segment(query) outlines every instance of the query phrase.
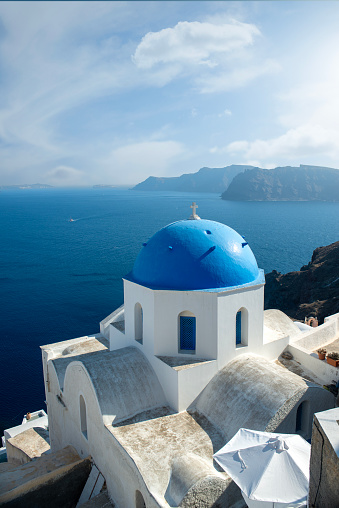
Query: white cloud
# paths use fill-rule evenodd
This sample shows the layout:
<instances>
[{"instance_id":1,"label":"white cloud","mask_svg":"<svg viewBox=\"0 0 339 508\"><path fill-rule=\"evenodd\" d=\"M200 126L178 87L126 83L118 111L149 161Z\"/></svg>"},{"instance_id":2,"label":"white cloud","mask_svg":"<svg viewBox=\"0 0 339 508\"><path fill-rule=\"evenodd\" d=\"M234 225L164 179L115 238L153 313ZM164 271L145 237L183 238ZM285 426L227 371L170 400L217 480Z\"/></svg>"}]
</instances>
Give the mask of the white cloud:
<instances>
[{"instance_id":1,"label":"white cloud","mask_svg":"<svg viewBox=\"0 0 339 508\"><path fill-rule=\"evenodd\" d=\"M213 23L189 22L180 22L173 28L168 28L155 32L150 32L145 35L136 49L132 58L138 68L145 69L149 69L160 63L179 63L184 65L191 64L207 65L208 67L212 67L218 64L218 60L212 60L218 55L232 52L253 44L254 37L260 35L259 29L254 25L235 21L221 25L211 24Z\"/></svg>"},{"instance_id":2,"label":"white cloud","mask_svg":"<svg viewBox=\"0 0 339 508\"><path fill-rule=\"evenodd\" d=\"M113 168L116 172L115 178L115 182L119 184L135 184L151 175L156 176L166 176L171 163L178 157L184 156L185 152L184 146L178 142L169 140L167 141L148 141L130 144L117 148L103 162L107 168L107 175Z\"/></svg>"},{"instance_id":3,"label":"white cloud","mask_svg":"<svg viewBox=\"0 0 339 508\"><path fill-rule=\"evenodd\" d=\"M197 84L202 94L203 93L212 93L225 92L239 88L244 86L261 76L278 72L282 69L276 61L270 59L254 65L241 66L241 64L236 68L230 71L222 72L218 75L209 75L197 79Z\"/></svg>"},{"instance_id":4,"label":"white cloud","mask_svg":"<svg viewBox=\"0 0 339 508\"><path fill-rule=\"evenodd\" d=\"M77 169L67 166L60 165L47 172L44 177L44 181L50 184L58 186L62 186L81 185L85 183L83 179L84 173Z\"/></svg>"},{"instance_id":5,"label":"white cloud","mask_svg":"<svg viewBox=\"0 0 339 508\"><path fill-rule=\"evenodd\" d=\"M129 59L130 51L116 36L112 36L112 30L118 26L122 5L106 2L70 2L62 3L56 2L44 3L20 2L13 4L4 2L0 7L0 15L4 28L0 49L0 62L5 77L1 84L0 107L0 137L8 144L22 144L46 151L52 158L58 150L60 156L69 155L69 143L61 143L62 136L58 131L58 120L61 115L98 98L134 86L132 76L135 70ZM108 27L111 31L106 35Z\"/></svg>"},{"instance_id":6,"label":"white cloud","mask_svg":"<svg viewBox=\"0 0 339 508\"><path fill-rule=\"evenodd\" d=\"M242 163L242 164L251 166L255 167L259 167L263 169L272 169L278 167L280 164L276 162L263 162L255 160L244 160Z\"/></svg>"},{"instance_id":7,"label":"white cloud","mask_svg":"<svg viewBox=\"0 0 339 508\"><path fill-rule=\"evenodd\" d=\"M338 93L339 81L339 69L336 74L332 72L325 77L321 76L322 80L309 83L303 83L296 85L290 90L278 96L283 110L279 117L280 123L287 127L295 126L304 123L325 125L329 128L334 129L339 129L339 117L338 113L339 107L339 97ZM333 68L337 68L336 62L333 62Z\"/></svg>"},{"instance_id":8,"label":"white cloud","mask_svg":"<svg viewBox=\"0 0 339 508\"><path fill-rule=\"evenodd\" d=\"M278 72L282 67L272 58L263 58L254 45L261 35L260 31L255 25L234 20L218 22L181 21L172 28L166 28L157 32L149 32L142 39L132 56L132 60L140 72L138 78L143 79L149 84L162 87L180 76L189 79L194 88L201 93L214 93L227 92L244 86L261 76Z\"/></svg>"},{"instance_id":9,"label":"white cloud","mask_svg":"<svg viewBox=\"0 0 339 508\"><path fill-rule=\"evenodd\" d=\"M338 35L336 44L329 45L327 40L316 58L312 55L306 55L302 62L298 61L295 67L283 70L282 81L279 85L280 89L273 97L275 99L274 108L278 115L273 118L275 122L275 129L279 127L283 134L272 138L249 141L244 139L235 141L223 147L212 147L212 153L227 153L234 157L242 157L242 162L265 167L273 167L277 165L286 164L290 161L311 163L315 160L319 164L338 166L339 150L339 96L338 92L339 82L339 72L337 64L339 52L336 48L339 40ZM284 85L284 78L288 71L289 88ZM212 91L218 85L212 82ZM298 66L302 66L302 72L299 72Z\"/></svg>"},{"instance_id":10,"label":"white cloud","mask_svg":"<svg viewBox=\"0 0 339 508\"><path fill-rule=\"evenodd\" d=\"M232 111L228 109L225 109L222 113L218 114L219 117L228 116L232 116Z\"/></svg>"},{"instance_id":11,"label":"white cloud","mask_svg":"<svg viewBox=\"0 0 339 508\"><path fill-rule=\"evenodd\" d=\"M333 158L339 156L339 131L327 129L319 125L314 125L306 124L294 129L289 130L284 134L278 137L265 140L256 140L252 142L244 141L234 141L221 150L234 155L240 154L247 159L254 160L258 162L272 160L295 159L317 155L321 155Z\"/></svg>"},{"instance_id":12,"label":"white cloud","mask_svg":"<svg viewBox=\"0 0 339 508\"><path fill-rule=\"evenodd\" d=\"M1 41L0 48L1 81L0 86L0 145L1 173L8 183L42 181L46 173L56 181L75 181L92 183L91 170L94 166L101 181L132 183L140 180L138 170L143 176L168 174L202 164L210 146L210 158L222 165L226 156L257 163L263 166L303 157L324 156L324 164L330 165L330 158L338 160L339 105L338 36L334 27L326 43L326 22L320 40L307 24L302 33L289 31L284 24L275 30L276 19L258 8L249 9L246 2L192 3L149 3L147 10L142 2L0 2ZM257 126L248 119L250 115L260 117ZM60 170L61 161L75 172ZM269 134L265 137L257 131L264 128ZM304 18L302 5L299 10L299 20ZM231 20L230 16L244 22Z\"/></svg>"}]
</instances>

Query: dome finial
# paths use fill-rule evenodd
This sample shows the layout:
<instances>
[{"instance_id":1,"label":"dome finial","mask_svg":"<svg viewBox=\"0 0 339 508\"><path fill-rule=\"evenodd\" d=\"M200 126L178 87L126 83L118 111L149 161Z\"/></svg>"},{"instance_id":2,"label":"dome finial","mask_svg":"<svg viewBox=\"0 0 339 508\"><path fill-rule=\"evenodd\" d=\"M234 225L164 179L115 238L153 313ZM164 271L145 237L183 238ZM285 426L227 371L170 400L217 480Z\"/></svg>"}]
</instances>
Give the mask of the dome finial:
<instances>
[{"instance_id":1,"label":"dome finial","mask_svg":"<svg viewBox=\"0 0 339 508\"><path fill-rule=\"evenodd\" d=\"M198 204L197 206L195 202L194 201L190 207L191 209L192 207L192 213L190 217L189 216L189 220L200 220L200 218L196 213L196 208L198 208Z\"/></svg>"}]
</instances>

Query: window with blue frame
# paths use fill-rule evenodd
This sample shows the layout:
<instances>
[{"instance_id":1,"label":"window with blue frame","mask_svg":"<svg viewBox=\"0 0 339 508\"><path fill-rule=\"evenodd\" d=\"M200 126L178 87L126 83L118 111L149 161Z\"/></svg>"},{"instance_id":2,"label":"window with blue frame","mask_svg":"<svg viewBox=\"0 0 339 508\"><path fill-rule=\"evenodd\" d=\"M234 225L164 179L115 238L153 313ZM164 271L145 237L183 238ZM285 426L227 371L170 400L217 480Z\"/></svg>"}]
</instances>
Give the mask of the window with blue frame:
<instances>
[{"instance_id":1,"label":"window with blue frame","mask_svg":"<svg viewBox=\"0 0 339 508\"><path fill-rule=\"evenodd\" d=\"M248 313L247 308L243 307L237 312L236 317L236 347L240 347L247 346L248 344L248 330L249 324Z\"/></svg>"},{"instance_id":2,"label":"window with blue frame","mask_svg":"<svg viewBox=\"0 0 339 508\"><path fill-rule=\"evenodd\" d=\"M238 311L236 315L236 345L237 345L241 344L242 340L242 312L240 311Z\"/></svg>"},{"instance_id":3,"label":"window with blue frame","mask_svg":"<svg viewBox=\"0 0 339 508\"><path fill-rule=\"evenodd\" d=\"M181 351L185 351L194 352L196 348L196 318L193 316L180 316L180 320L179 324L180 334L179 343Z\"/></svg>"}]
</instances>

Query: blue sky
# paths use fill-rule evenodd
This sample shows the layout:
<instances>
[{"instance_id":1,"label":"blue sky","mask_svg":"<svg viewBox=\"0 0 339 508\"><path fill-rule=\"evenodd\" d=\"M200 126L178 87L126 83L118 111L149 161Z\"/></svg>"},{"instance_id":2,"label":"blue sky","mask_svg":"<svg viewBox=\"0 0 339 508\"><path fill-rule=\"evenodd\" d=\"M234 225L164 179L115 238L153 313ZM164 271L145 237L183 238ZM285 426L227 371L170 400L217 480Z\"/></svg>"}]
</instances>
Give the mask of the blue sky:
<instances>
[{"instance_id":1,"label":"blue sky","mask_svg":"<svg viewBox=\"0 0 339 508\"><path fill-rule=\"evenodd\" d=\"M326 1L166 2L0 2L0 185L40 182L58 186L103 184L132 185L150 176L173 176L196 171L203 166L220 167L232 164L252 164L267 168L283 165L315 164L339 168L339 2Z\"/></svg>"}]
</instances>

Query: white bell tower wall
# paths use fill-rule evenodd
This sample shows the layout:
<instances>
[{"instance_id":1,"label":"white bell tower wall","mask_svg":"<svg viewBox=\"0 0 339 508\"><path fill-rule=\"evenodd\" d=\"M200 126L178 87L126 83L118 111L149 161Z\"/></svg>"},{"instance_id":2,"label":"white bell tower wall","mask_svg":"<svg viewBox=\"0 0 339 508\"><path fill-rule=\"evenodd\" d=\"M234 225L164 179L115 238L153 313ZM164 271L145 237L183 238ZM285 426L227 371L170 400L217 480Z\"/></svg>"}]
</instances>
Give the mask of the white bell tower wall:
<instances>
[{"instance_id":1,"label":"white bell tower wall","mask_svg":"<svg viewBox=\"0 0 339 508\"><path fill-rule=\"evenodd\" d=\"M225 292L218 293L218 353L218 367L221 368L234 358L243 353L248 353L261 354L263 346L263 324L264 288L264 284L260 284L253 286L231 289ZM238 312L241 315L237 319Z\"/></svg>"},{"instance_id":2,"label":"white bell tower wall","mask_svg":"<svg viewBox=\"0 0 339 508\"><path fill-rule=\"evenodd\" d=\"M214 293L194 291L167 291L163 290L154 292L154 334L155 338L154 349L154 354L158 356L181 356L194 357L208 359L216 359L217 355L217 299ZM190 351L183 352L180 347L180 316L190 316L195 318L195 349Z\"/></svg>"},{"instance_id":3,"label":"white bell tower wall","mask_svg":"<svg viewBox=\"0 0 339 508\"><path fill-rule=\"evenodd\" d=\"M140 345L145 355L148 356L153 354L154 346L154 292L150 289L132 282L124 280L124 305L125 327L125 338L129 345L137 346Z\"/></svg>"}]
</instances>

